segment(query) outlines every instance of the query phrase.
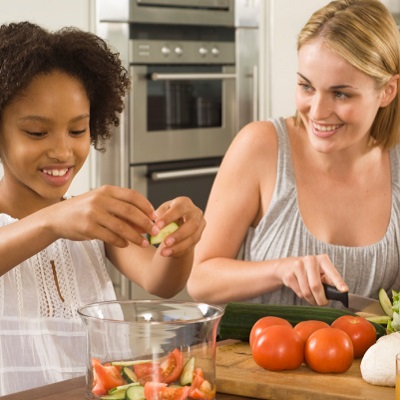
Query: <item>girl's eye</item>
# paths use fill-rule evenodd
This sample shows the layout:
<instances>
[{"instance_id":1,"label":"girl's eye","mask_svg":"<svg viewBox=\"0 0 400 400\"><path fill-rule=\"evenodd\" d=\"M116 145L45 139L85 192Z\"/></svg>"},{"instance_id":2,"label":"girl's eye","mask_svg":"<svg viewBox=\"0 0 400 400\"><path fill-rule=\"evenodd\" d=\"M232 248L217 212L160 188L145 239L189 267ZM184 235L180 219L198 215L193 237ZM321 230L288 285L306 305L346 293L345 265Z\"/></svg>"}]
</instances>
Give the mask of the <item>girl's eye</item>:
<instances>
[{"instance_id":1,"label":"girl's eye","mask_svg":"<svg viewBox=\"0 0 400 400\"><path fill-rule=\"evenodd\" d=\"M87 130L86 128L81 130L76 130L70 131L70 134L74 136L80 136L84 134Z\"/></svg>"},{"instance_id":2,"label":"girl's eye","mask_svg":"<svg viewBox=\"0 0 400 400\"><path fill-rule=\"evenodd\" d=\"M26 131L26 133L30 136L34 137L35 138L41 138L47 134L44 132L36 132Z\"/></svg>"}]
</instances>

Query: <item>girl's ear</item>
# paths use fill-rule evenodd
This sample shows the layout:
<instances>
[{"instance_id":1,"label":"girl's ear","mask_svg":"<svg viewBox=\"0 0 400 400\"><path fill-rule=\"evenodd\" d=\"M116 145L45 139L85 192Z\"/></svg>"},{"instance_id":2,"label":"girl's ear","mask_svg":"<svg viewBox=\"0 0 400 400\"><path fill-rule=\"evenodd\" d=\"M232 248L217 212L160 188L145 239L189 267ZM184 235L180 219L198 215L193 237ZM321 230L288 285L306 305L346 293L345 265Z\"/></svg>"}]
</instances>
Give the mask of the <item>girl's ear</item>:
<instances>
[{"instance_id":1,"label":"girl's ear","mask_svg":"<svg viewBox=\"0 0 400 400\"><path fill-rule=\"evenodd\" d=\"M398 74L397 74L392 76L392 77L387 84L383 91L382 96L381 103L381 107L385 107L391 103L391 102L395 97L397 93L398 89L398 82L400 75Z\"/></svg>"}]
</instances>

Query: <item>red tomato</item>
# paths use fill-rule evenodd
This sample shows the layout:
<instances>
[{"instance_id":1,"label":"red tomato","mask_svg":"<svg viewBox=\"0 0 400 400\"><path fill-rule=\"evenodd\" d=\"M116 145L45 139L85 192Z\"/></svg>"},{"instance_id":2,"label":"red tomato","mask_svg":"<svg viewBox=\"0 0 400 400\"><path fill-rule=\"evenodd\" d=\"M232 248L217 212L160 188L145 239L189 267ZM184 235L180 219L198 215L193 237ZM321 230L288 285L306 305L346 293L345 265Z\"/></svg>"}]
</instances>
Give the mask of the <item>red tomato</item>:
<instances>
[{"instance_id":1,"label":"red tomato","mask_svg":"<svg viewBox=\"0 0 400 400\"><path fill-rule=\"evenodd\" d=\"M293 370L299 367L304 360L304 343L300 336L294 330L292 327L281 325L276 325L264 328L253 343L252 351L253 359L257 364L265 369L273 371L288 370Z\"/></svg>"},{"instance_id":2,"label":"red tomato","mask_svg":"<svg viewBox=\"0 0 400 400\"><path fill-rule=\"evenodd\" d=\"M153 382L149 381L144 384L144 395L146 399L147 400L154 400L158 399L158 395L161 391L163 389L168 386L167 385L167 384L159 382Z\"/></svg>"},{"instance_id":3,"label":"red tomato","mask_svg":"<svg viewBox=\"0 0 400 400\"><path fill-rule=\"evenodd\" d=\"M209 381L204 378L203 372L201 368L196 368L194 374L192 383L190 387L189 397L192 399L211 400L215 398L216 391L215 386L213 388Z\"/></svg>"},{"instance_id":4,"label":"red tomato","mask_svg":"<svg viewBox=\"0 0 400 400\"><path fill-rule=\"evenodd\" d=\"M126 383L117 367L110 365L103 365L100 363L93 363L93 367L95 372L96 382L95 386L93 390L101 388L107 391L118 386L122 385Z\"/></svg>"},{"instance_id":5,"label":"red tomato","mask_svg":"<svg viewBox=\"0 0 400 400\"><path fill-rule=\"evenodd\" d=\"M322 321L314 320L305 320L307 321L302 321L296 324L293 329L298 333L303 340L305 342L306 342L309 336L318 329L327 328L331 326L327 323Z\"/></svg>"},{"instance_id":6,"label":"red tomato","mask_svg":"<svg viewBox=\"0 0 400 400\"><path fill-rule=\"evenodd\" d=\"M179 377L181 373L183 368L184 360L182 352L178 349L174 349L160 364L161 374L161 378L162 382L169 383L176 381Z\"/></svg>"},{"instance_id":7,"label":"red tomato","mask_svg":"<svg viewBox=\"0 0 400 400\"><path fill-rule=\"evenodd\" d=\"M353 344L354 352L354 358L361 358L365 353L376 341L376 331L373 325L363 317L357 316L346 315L338 318L330 325L333 327L342 330L348 334Z\"/></svg>"},{"instance_id":8,"label":"red tomato","mask_svg":"<svg viewBox=\"0 0 400 400\"><path fill-rule=\"evenodd\" d=\"M134 365L134 371L140 383L143 385L147 382L158 382L171 383L177 380L182 372L183 366L183 355L179 349L174 349L170 354L161 361L150 362L142 363Z\"/></svg>"},{"instance_id":9,"label":"red tomato","mask_svg":"<svg viewBox=\"0 0 400 400\"><path fill-rule=\"evenodd\" d=\"M349 336L341 330L330 327L320 329L311 334L306 343L305 348L305 359L308 366L314 371L322 373L341 373L347 371L352 364L354 358L354 354L352 342Z\"/></svg>"},{"instance_id":10,"label":"red tomato","mask_svg":"<svg viewBox=\"0 0 400 400\"><path fill-rule=\"evenodd\" d=\"M92 364L93 370L92 368L93 378L93 387L92 392L94 395L99 397L106 394L108 392L107 391L100 380L98 379L97 374L94 367L95 364L100 364L101 366L101 362L100 360L96 358L92 358Z\"/></svg>"},{"instance_id":11,"label":"red tomato","mask_svg":"<svg viewBox=\"0 0 400 400\"><path fill-rule=\"evenodd\" d=\"M149 362L141 363L133 365L134 372L137 378L141 385L143 385L147 382L161 382L161 371L159 362L153 362Z\"/></svg>"},{"instance_id":12,"label":"red tomato","mask_svg":"<svg viewBox=\"0 0 400 400\"><path fill-rule=\"evenodd\" d=\"M144 394L146 400L183 400L187 399L189 394L190 388L186 386L180 387L175 387L169 386L165 383L157 382L147 382L144 386Z\"/></svg>"},{"instance_id":13,"label":"red tomato","mask_svg":"<svg viewBox=\"0 0 400 400\"><path fill-rule=\"evenodd\" d=\"M285 325L291 327L293 326L286 320L282 318L273 316L266 316L261 318L253 325L253 326L250 333L249 340L250 347L252 347L252 344L264 328L275 325Z\"/></svg>"}]
</instances>

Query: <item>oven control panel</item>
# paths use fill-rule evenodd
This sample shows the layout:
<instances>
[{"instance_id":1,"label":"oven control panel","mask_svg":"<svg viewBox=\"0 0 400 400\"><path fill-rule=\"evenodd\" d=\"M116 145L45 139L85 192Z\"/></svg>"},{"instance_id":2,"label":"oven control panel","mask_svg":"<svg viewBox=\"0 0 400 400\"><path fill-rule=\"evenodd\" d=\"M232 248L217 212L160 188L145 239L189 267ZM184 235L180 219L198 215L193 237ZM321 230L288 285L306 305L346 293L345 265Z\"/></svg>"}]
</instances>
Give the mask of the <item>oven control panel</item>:
<instances>
[{"instance_id":1,"label":"oven control panel","mask_svg":"<svg viewBox=\"0 0 400 400\"><path fill-rule=\"evenodd\" d=\"M175 64L235 64L235 45L231 42L207 42L185 41L170 41L166 42L158 40L130 40L130 60L132 64L164 64L168 63Z\"/></svg>"}]
</instances>

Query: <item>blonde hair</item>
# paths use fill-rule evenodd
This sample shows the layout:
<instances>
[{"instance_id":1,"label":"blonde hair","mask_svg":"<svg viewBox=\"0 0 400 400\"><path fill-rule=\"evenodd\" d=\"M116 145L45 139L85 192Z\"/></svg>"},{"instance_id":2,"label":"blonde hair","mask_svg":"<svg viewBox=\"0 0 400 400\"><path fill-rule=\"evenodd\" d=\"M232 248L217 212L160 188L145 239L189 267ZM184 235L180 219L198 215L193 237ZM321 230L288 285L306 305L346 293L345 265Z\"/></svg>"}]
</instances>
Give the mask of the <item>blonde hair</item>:
<instances>
[{"instance_id":1,"label":"blonde hair","mask_svg":"<svg viewBox=\"0 0 400 400\"><path fill-rule=\"evenodd\" d=\"M375 82L377 90L384 88L393 76L400 73L400 35L399 30L389 10L378 0L335 0L314 13L298 35L297 50L310 41L316 38L322 39L325 45L338 55L342 57L360 71L371 77ZM371 137L376 145L386 148L394 147L400 140L400 91L398 90L396 95L392 102L387 106L379 109L371 128Z\"/></svg>"}]
</instances>

